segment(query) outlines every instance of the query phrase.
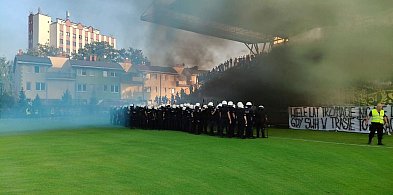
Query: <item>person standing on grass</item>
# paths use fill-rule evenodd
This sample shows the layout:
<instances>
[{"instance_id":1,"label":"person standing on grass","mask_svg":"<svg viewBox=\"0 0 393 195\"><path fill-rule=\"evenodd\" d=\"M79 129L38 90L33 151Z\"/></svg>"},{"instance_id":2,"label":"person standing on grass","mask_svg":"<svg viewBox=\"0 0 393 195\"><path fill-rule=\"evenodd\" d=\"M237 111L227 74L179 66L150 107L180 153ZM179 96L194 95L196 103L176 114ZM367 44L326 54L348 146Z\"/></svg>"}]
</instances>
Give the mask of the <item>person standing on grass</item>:
<instances>
[{"instance_id":1,"label":"person standing on grass","mask_svg":"<svg viewBox=\"0 0 393 195\"><path fill-rule=\"evenodd\" d=\"M264 109L264 106L260 105L256 111L255 114L255 123L257 138L258 138L261 132L261 138L267 138L267 135L265 133L266 124L267 120L267 115Z\"/></svg>"},{"instance_id":2,"label":"person standing on grass","mask_svg":"<svg viewBox=\"0 0 393 195\"><path fill-rule=\"evenodd\" d=\"M375 131L377 131L378 141L378 145L382 145L383 129L384 124L388 124L387 120L387 116L386 116L384 111L382 108L383 105L379 103L369 114L369 115L366 120L367 120L367 124L371 116L371 124L369 128L370 129L369 138L368 144L371 144L372 140L373 136L374 138Z\"/></svg>"}]
</instances>

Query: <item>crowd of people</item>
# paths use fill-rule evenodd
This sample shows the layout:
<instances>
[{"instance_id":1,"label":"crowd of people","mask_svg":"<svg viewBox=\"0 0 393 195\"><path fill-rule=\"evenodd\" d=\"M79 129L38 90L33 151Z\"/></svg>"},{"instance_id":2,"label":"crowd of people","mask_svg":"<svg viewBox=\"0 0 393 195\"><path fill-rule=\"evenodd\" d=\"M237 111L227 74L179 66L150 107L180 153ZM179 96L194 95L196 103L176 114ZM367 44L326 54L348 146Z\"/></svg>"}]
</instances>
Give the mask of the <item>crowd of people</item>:
<instances>
[{"instance_id":1,"label":"crowd of people","mask_svg":"<svg viewBox=\"0 0 393 195\"><path fill-rule=\"evenodd\" d=\"M254 138L258 137L267 138L267 115L263 106L253 106L251 102L247 102L244 106L243 102L239 102L235 105L232 101L223 101L215 106L213 102L210 102L206 105L201 105L199 102L194 105L189 103L177 105L145 106L137 106L131 105L120 107L113 107L110 111L110 122L114 125L121 125L133 129L166 130L171 130L187 132L198 135L203 134L212 135L231 138L235 137L240 138ZM254 126L256 131L254 136Z\"/></svg>"},{"instance_id":2,"label":"crowd of people","mask_svg":"<svg viewBox=\"0 0 393 195\"><path fill-rule=\"evenodd\" d=\"M224 72L229 70L235 67L244 67L246 68L256 61L258 57L263 55L263 53L259 53L261 54L252 55L254 54L248 55L246 55L235 58L231 58L224 62L216 66L211 70L208 72L204 74L199 76L199 80L202 81L204 81L212 79Z\"/></svg>"}]
</instances>

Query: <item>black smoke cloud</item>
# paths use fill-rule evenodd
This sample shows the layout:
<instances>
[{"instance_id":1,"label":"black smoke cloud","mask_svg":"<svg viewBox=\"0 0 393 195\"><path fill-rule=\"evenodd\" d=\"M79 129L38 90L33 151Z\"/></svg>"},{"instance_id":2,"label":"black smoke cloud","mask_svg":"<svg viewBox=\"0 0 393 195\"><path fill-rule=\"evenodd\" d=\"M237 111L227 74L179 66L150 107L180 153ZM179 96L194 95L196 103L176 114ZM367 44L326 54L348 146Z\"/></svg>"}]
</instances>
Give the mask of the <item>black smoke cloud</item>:
<instances>
[{"instance_id":1,"label":"black smoke cloud","mask_svg":"<svg viewBox=\"0 0 393 195\"><path fill-rule=\"evenodd\" d=\"M150 45L147 50L148 53L155 62L165 66L171 66L177 64L185 64L189 66L198 66L202 69L210 69L214 66L217 65L234 56L241 55L247 53L245 46L234 42L212 37L202 35L194 33L153 24L149 28L149 37L147 40L147 45Z\"/></svg>"},{"instance_id":2,"label":"black smoke cloud","mask_svg":"<svg viewBox=\"0 0 393 195\"><path fill-rule=\"evenodd\" d=\"M271 53L250 70L229 71L224 77L206 84L202 92L202 96L213 97L217 99L248 100L285 110L286 106L305 105L324 105L328 104L337 105L349 103L343 97L351 89L369 81L392 81L393 74L393 44L393 31L391 27L393 19L393 1L383 1L373 2L348 0L350 1L332 1L326 2L318 1L312 2L313 6L303 6L303 14L298 8L302 1L292 10L284 7L285 12L274 10L279 4L287 1L281 1L268 7L272 8L271 12L276 16L268 26L280 33L288 35L289 44L274 48ZM256 20L251 20L252 16L247 15L251 22L246 25L251 25L255 29L264 29L265 22L258 27ZM289 16L294 16L293 22L288 27L274 21L287 21ZM263 13L252 12L256 18ZM326 6L326 10L320 13L321 7ZM304 22L295 15L305 17Z\"/></svg>"}]
</instances>

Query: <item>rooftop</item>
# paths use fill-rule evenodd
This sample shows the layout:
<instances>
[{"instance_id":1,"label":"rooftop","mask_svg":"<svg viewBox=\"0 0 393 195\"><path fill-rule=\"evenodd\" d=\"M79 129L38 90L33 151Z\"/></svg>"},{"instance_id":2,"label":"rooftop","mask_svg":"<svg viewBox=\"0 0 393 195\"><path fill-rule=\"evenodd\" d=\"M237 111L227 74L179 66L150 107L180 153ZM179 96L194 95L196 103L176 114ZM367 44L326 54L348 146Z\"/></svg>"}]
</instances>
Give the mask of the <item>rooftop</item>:
<instances>
[{"instance_id":1,"label":"rooftop","mask_svg":"<svg viewBox=\"0 0 393 195\"><path fill-rule=\"evenodd\" d=\"M171 67L152 66L140 65L139 66L135 66L139 71L144 72L152 72L163 73L174 74L178 74L178 72Z\"/></svg>"},{"instance_id":2,"label":"rooftop","mask_svg":"<svg viewBox=\"0 0 393 195\"><path fill-rule=\"evenodd\" d=\"M20 62L28 63L32 63L39 64L43 65L52 66L51 60L47 57L39 57L27 55L19 55L15 56L15 62L22 63Z\"/></svg>"},{"instance_id":3,"label":"rooftop","mask_svg":"<svg viewBox=\"0 0 393 195\"><path fill-rule=\"evenodd\" d=\"M117 63L106 62L98 61L93 61L75 60L69 60L71 66L77 67L92 68L109 69L115 70L124 71L121 65Z\"/></svg>"}]
</instances>

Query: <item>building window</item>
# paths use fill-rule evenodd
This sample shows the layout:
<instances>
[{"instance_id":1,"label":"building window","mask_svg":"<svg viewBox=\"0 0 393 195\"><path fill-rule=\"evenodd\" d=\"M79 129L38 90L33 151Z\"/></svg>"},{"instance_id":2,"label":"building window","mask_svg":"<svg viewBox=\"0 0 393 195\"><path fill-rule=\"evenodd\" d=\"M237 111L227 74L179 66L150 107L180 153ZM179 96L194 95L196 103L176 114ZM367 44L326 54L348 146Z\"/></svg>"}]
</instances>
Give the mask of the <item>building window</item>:
<instances>
[{"instance_id":1,"label":"building window","mask_svg":"<svg viewBox=\"0 0 393 195\"><path fill-rule=\"evenodd\" d=\"M63 39L60 39L60 44L63 44Z\"/></svg>"},{"instance_id":2,"label":"building window","mask_svg":"<svg viewBox=\"0 0 393 195\"><path fill-rule=\"evenodd\" d=\"M68 53L70 53L70 49L67 48L66 51Z\"/></svg>"},{"instance_id":3,"label":"building window","mask_svg":"<svg viewBox=\"0 0 393 195\"><path fill-rule=\"evenodd\" d=\"M108 77L108 72L107 71L103 71L103 77Z\"/></svg>"},{"instance_id":4,"label":"building window","mask_svg":"<svg viewBox=\"0 0 393 195\"><path fill-rule=\"evenodd\" d=\"M45 84L46 83L41 82L37 82L36 85L36 90L39 91L44 91L46 87Z\"/></svg>"},{"instance_id":5,"label":"building window","mask_svg":"<svg viewBox=\"0 0 393 195\"><path fill-rule=\"evenodd\" d=\"M83 47L81 42L80 44L79 42L79 48L82 48Z\"/></svg>"},{"instance_id":6,"label":"building window","mask_svg":"<svg viewBox=\"0 0 393 195\"><path fill-rule=\"evenodd\" d=\"M149 88L146 88L146 92L150 93L151 91L151 87L147 87Z\"/></svg>"},{"instance_id":7,"label":"building window","mask_svg":"<svg viewBox=\"0 0 393 195\"><path fill-rule=\"evenodd\" d=\"M119 86L117 85L111 85L111 92L114 93L119 93Z\"/></svg>"},{"instance_id":8,"label":"building window","mask_svg":"<svg viewBox=\"0 0 393 195\"><path fill-rule=\"evenodd\" d=\"M85 42L88 42L88 37L85 37Z\"/></svg>"},{"instance_id":9,"label":"building window","mask_svg":"<svg viewBox=\"0 0 393 195\"><path fill-rule=\"evenodd\" d=\"M66 42L66 45L70 45L70 41L68 39Z\"/></svg>"},{"instance_id":10,"label":"building window","mask_svg":"<svg viewBox=\"0 0 393 195\"><path fill-rule=\"evenodd\" d=\"M69 37L70 37L70 32L66 32L66 36Z\"/></svg>"},{"instance_id":11,"label":"building window","mask_svg":"<svg viewBox=\"0 0 393 195\"><path fill-rule=\"evenodd\" d=\"M82 40L82 35L79 35L79 39Z\"/></svg>"},{"instance_id":12,"label":"building window","mask_svg":"<svg viewBox=\"0 0 393 195\"><path fill-rule=\"evenodd\" d=\"M76 47L76 42L73 42L73 46Z\"/></svg>"},{"instance_id":13,"label":"building window","mask_svg":"<svg viewBox=\"0 0 393 195\"><path fill-rule=\"evenodd\" d=\"M104 85L104 91L107 92L108 90L108 86L106 85Z\"/></svg>"},{"instance_id":14,"label":"building window","mask_svg":"<svg viewBox=\"0 0 393 195\"><path fill-rule=\"evenodd\" d=\"M73 34L73 38L76 39L76 34Z\"/></svg>"},{"instance_id":15,"label":"building window","mask_svg":"<svg viewBox=\"0 0 393 195\"><path fill-rule=\"evenodd\" d=\"M31 90L31 82L26 82L26 90L29 91Z\"/></svg>"},{"instance_id":16,"label":"building window","mask_svg":"<svg viewBox=\"0 0 393 195\"><path fill-rule=\"evenodd\" d=\"M92 39L91 37L91 43L95 42L94 41L93 37Z\"/></svg>"},{"instance_id":17,"label":"building window","mask_svg":"<svg viewBox=\"0 0 393 195\"><path fill-rule=\"evenodd\" d=\"M87 71L84 69L77 69L77 75L80 76L86 76L87 75Z\"/></svg>"},{"instance_id":18,"label":"building window","mask_svg":"<svg viewBox=\"0 0 393 195\"><path fill-rule=\"evenodd\" d=\"M78 84L77 87L77 92L86 92L87 90L87 85L85 84Z\"/></svg>"},{"instance_id":19,"label":"building window","mask_svg":"<svg viewBox=\"0 0 393 195\"><path fill-rule=\"evenodd\" d=\"M34 73L40 73L40 67L38 66L34 66Z\"/></svg>"},{"instance_id":20,"label":"building window","mask_svg":"<svg viewBox=\"0 0 393 195\"><path fill-rule=\"evenodd\" d=\"M167 92L167 88L165 88L164 91L165 95Z\"/></svg>"},{"instance_id":21,"label":"building window","mask_svg":"<svg viewBox=\"0 0 393 195\"><path fill-rule=\"evenodd\" d=\"M117 77L117 73L115 72L111 72L111 77Z\"/></svg>"},{"instance_id":22,"label":"building window","mask_svg":"<svg viewBox=\"0 0 393 195\"><path fill-rule=\"evenodd\" d=\"M156 94L158 91L158 87L155 87Z\"/></svg>"},{"instance_id":23,"label":"building window","mask_svg":"<svg viewBox=\"0 0 393 195\"><path fill-rule=\"evenodd\" d=\"M63 36L63 31L60 31L60 36Z\"/></svg>"}]
</instances>

